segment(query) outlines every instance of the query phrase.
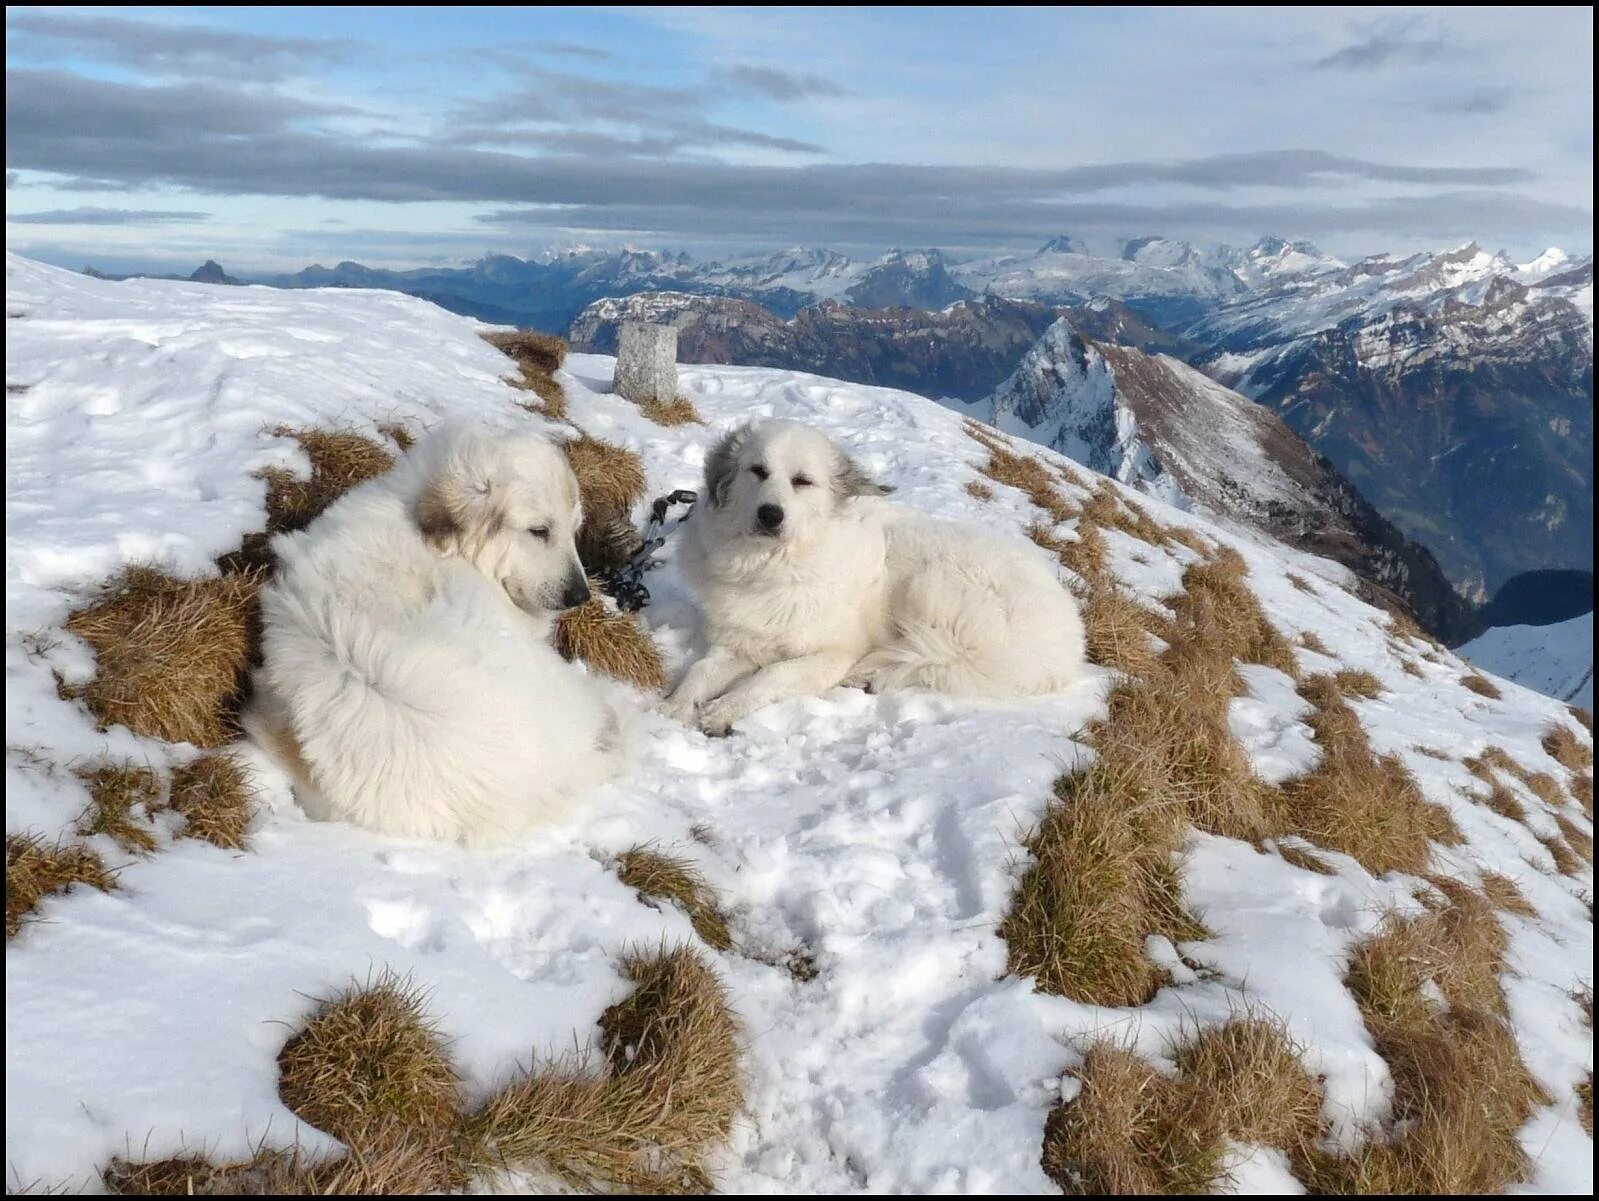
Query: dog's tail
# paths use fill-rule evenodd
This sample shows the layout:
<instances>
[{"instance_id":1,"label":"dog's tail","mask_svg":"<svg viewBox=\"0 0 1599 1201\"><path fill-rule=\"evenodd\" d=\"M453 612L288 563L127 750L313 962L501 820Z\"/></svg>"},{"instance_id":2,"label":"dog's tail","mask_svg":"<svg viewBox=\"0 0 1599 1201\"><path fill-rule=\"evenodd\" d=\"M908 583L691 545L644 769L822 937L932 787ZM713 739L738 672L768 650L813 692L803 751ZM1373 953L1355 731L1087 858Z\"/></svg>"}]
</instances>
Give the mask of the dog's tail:
<instances>
[{"instance_id":1,"label":"dog's tail","mask_svg":"<svg viewBox=\"0 0 1599 1201\"><path fill-rule=\"evenodd\" d=\"M550 650L527 638L498 614L462 612L455 597L446 614L430 611L403 625L388 626L324 594L311 598L272 588L264 598L266 620L264 681L279 712L287 716L295 743L327 816L403 836L486 843L502 841L552 816L577 792L608 774L614 719L607 705Z\"/></svg>"}]
</instances>

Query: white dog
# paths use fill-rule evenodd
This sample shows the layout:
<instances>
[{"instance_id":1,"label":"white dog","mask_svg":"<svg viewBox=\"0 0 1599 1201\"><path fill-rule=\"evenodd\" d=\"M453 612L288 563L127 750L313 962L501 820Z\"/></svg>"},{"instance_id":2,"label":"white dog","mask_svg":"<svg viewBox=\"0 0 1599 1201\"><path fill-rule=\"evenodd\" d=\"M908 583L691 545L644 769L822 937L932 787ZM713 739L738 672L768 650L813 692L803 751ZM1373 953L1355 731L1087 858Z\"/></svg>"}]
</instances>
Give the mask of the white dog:
<instances>
[{"instance_id":1,"label":"white dog","mask_svg":"<svg viewBox=\"0 0 1599 1201\"><path fill-rule=\"evenodd\" d=\"M1017 698L1059 691L1078 679L1085 652L1078 607L1047 559L1027 544L918 514L878 498L884 493L828 437L795 422L767 421L733 430L710 454L706 468L707 501L689 523L680 563L702 609L707 653L694 663L664 706L666 713L718 735L756 709L795 695L815 695L847 680L880 691L911 687L993 698Z\"/></svg>"},{"instance_id":2,"label":"white dog","mask_svg":"<svg viewBox=\"0 0 1599 1201\"><path fill-rule=\"evenodd\" d=\"M314 817L342 820L393 835L488 844L505 841L555 816L581 793L615 773L618 733L615 716L596 685L550 646L556 612L589 599L573 539L582 517L577 483L561 450L541 437L454 426L430 435L400 460L392 471L349 492L302 532L281 535L272 542L280 570L262 594L263 656L244 721L247 733L293 776L301 805Z\"/></svg>"}]
</instances>

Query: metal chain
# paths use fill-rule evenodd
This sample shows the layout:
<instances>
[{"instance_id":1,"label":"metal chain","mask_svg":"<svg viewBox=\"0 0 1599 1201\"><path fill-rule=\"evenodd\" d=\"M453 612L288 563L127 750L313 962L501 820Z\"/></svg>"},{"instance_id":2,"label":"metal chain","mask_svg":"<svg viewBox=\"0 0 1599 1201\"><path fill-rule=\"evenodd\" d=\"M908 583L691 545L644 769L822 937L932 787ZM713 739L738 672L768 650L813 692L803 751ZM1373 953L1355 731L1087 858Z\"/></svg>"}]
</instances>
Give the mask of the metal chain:
<instances>
[{"instance_id":1,"label":"metal chain","mask_svg":"<svg viewBox=\"0 0 1599 1201\"><path fill-rule=\"evenodd\" d=\"M602 591L614 598L619 609L626 612L636 612L649 602L651 594L643 582L643 574L657 566L651 555L664 545L670 533L675 533L689 518L699 497L695 491L678 489L653 501L639 550L622 566L600 574L598 580ZM666 520L673 506L685 505L685 512L669 530L665 529Z\"/></svg>"}]
</instances>

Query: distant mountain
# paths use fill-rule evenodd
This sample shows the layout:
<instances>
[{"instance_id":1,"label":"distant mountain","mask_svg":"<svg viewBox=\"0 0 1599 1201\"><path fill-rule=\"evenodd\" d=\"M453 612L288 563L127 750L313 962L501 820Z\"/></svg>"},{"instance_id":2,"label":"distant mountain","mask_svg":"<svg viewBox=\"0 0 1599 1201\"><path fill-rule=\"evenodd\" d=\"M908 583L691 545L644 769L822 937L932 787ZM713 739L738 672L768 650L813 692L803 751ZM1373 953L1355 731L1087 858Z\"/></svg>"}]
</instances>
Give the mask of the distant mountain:
<instances>
[{"instance_id":1,"label":"distant mountain","mask_svg":"<svg viewBox=\"0 0 1599 1201\"><path fill-rule=\"evenodd\" d=\"M1328 458L1401 528L1433 549L1457 586L1479 602L1518 572L1552 567L1592 571L1592 264L1551 251L1522 267L1473 243L1444 253L1372 257L1337 271L1291 275L1228 302L1183 328L1184 335L1211 348L1195 360L1207 373L1267 405Z\"/></svg>"},{"instance_id":2,"label":"distant mountain","mask_svg":"<svg viewBox=\"0 0 1599 1201\"><path fill-rule=\"evenodd\" d=\"M1271 412L1175 358L1088 340L1064 318L1052 325L977 413L1006 431L1060 451L1084 465L1162 499L1247 525L1291 546L1344 563L1380 596L1389 595L1444 641L1459 642L1479 629L1472 607L1455 592L1429 551L1405 538L1338 471Z\"/></svg>"},{"instance_id":3,"label":"distant mountain","mask_svg":"<svg viewBox=\"0 0 1599 1201\"><path fill-rule=\"evenodd\" d=\"M157 279L234 286L242 285L244 281L227 274L216 260L208 260L188 275L169 273L165 274L135 273L116 274L99 271L91 266L85 266L81 273L92 278L115 281L130 279Z\"/></svg>"},{"instance_id":4,"label":"distant mountain","mask_svg":"<svg viewBox=\"0 0 1599 1201\"><path fill-rule=\"evenodd\" d=\"M1060 312L1045 305L992 298L960 301L939 310L908 308L862 309L828 301L785 319L751 301L676 293L646 293L595 302L575 318L567 334L575 350L614 354L621 322L639 320L677 327L679 361L686 363L724 363L803 370L852 381L901 388L935 398L978 399L1005 377Z\"/></svg>"}]
</instances>

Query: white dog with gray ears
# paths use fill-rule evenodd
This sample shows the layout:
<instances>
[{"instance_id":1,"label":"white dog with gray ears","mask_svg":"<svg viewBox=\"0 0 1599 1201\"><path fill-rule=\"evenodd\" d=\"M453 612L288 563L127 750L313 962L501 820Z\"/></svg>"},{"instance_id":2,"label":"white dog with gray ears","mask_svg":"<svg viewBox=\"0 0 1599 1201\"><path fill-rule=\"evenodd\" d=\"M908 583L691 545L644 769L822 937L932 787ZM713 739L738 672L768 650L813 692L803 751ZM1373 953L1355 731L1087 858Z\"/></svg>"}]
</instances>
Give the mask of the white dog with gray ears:
<instances>
[{"instance_id":1,"label":"white dog with gray ears","mask_svg":"<svg viewBox=\"0 0 1599 1201\"><path fill-rule=\"evenodd\" d=\"M769 420L731 430L712 451L706 463L706 501L688 524L679 562L702 610L706 653L692 665L662 708L671 716L719 736L751 712L786 698L817 694L847 681L879 691L913 688L996 699L1016 699L1061 691L1080 677L1085 640L1076 604L1049 561L1031 545L918 513L880 499L887 490L875 484L824 434L796 422Z\"/></svg>"},{"instance_id":2,"label":"white dog with gray ears","mask_svg":"<svg viewBox=\"0 0 1599 1201\"><path fill-rule=\"evenodd\" d=\"M278 573L262 592L263 662L253 676L254 693L243 719L247 735L292 777L297 798L312 817L347 821L384 833L481 845L505 842L552 818L618 769L618 720L595 682L561 659L550 643L557 612L587 601L589 592L573 539L583 517L577 482L562 451L542 436L455 425L427 435L386 474L349 491L306 529L274 538Z\"/></svg>"}]
</instances>

